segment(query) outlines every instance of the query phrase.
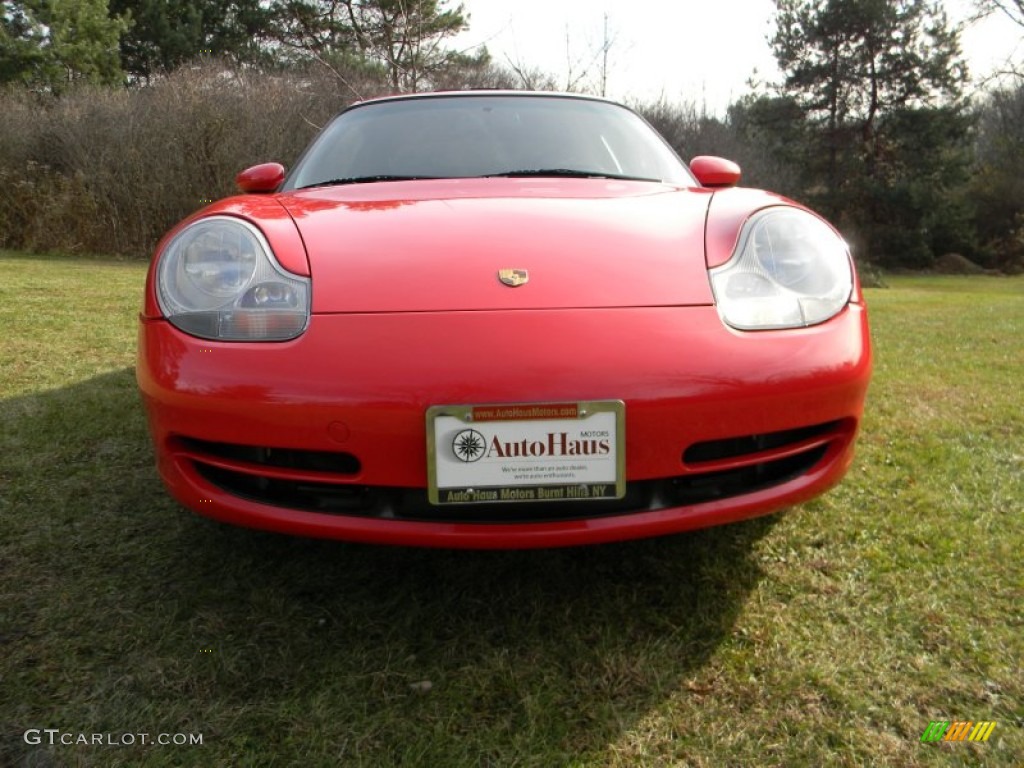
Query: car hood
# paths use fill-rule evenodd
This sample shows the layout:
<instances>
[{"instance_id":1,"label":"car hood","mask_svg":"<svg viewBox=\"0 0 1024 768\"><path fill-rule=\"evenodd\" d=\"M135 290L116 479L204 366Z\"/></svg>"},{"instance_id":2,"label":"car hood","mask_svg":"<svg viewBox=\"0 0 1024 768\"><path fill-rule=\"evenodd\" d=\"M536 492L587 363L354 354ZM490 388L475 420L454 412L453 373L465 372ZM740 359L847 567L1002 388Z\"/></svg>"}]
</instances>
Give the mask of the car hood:
<instances>
[{"instance_id":1,"label":"car hood","mask_svg":"<svg viewBox=\"0 0 1024 768\"><path fill-rule=\"evenodd\" d=\"M306 247L313 283L313 312L409 312L700 305L713 303L704 250L704 226L711 194L705 189L685 189L654 183L580 179L507 179L501 178L378 183L319 188L281 193L278 199L295 221ZM529 280L516 288L499 281L499 270L524 270Z\"/></svg>"}]
</instances>

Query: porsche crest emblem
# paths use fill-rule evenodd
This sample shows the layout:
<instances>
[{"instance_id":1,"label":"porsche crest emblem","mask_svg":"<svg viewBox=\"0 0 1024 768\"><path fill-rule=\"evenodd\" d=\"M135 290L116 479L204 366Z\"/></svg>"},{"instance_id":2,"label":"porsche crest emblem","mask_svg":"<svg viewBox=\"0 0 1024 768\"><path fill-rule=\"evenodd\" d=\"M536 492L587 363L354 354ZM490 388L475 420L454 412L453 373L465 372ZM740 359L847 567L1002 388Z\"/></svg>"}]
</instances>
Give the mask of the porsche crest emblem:
<instances>
[{"instance_id":1,"label":"porsche crest emblem","mask_svg":"<svg viewBox=\"0 0 1024 768\"><path fill-rule=\"evenodd\" d=\"M527 270L523 269L500 269L498 272L499 279L502 283L511 287L518 287L528 282L529 278Z\"/></svg>"}]
</instances>

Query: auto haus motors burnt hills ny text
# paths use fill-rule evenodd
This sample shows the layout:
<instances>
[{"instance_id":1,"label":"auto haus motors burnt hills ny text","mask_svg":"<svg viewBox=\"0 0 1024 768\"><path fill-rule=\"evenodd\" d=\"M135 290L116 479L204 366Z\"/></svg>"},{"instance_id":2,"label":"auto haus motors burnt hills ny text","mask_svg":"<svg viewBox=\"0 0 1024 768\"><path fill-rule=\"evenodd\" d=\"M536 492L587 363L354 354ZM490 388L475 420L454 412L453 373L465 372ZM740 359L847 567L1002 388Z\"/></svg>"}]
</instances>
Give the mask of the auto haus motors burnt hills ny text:
<instances>
[{"instance_id":1,"label":"auto haus motors burnt hills ny text","mask_svg":"<svg viewBox=\"0 0 1024 768\"><path fill-rule=\"evenodd\" d=\"M609 497L608 491L613 490L614 486L606 484L595 484L591 486L585 485L553 487L519 488L503 488L495 490L479 490L471 489L445 492L445 501L450 503L465 502L508 501L529 501L570 500Z\"/></svg>"}]
</instances>

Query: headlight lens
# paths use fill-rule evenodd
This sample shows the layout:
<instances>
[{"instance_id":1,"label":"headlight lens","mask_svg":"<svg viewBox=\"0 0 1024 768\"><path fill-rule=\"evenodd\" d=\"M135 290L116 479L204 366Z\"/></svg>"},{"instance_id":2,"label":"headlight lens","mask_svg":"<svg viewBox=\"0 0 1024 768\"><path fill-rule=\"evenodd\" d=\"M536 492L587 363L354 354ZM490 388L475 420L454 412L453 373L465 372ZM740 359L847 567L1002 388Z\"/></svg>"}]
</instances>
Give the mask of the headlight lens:
<instances>
[{"instance_id":1,"label":"headlight lens","mask_svg":"<svg viewBox=\"0 0 1024 768\"><path fill-rule=\"evenodd\" d=\"M741 330L779 329L808 326L823 322L834 316L846 306L852 293L853 276L849 250L845 242L826 224L814 215L796 208L778 207L762 210L747 221L741 233L737 250L727 264L711 270L711 281L719 313L728 325Z\"/></svg>"},{"instance_id":2,"label":"headlight lens","mask_svg":"<svg viewBox=\"0 0 1024 768\"><path fill-rule=\"evenodd\" d=\"M180 330L198 337L223 340L286 340L299 335L308 323L310 287L309 279L287 273L279 265L262 233L248 222L226 216L212 216L191 224L173 238L160 255L157 276L158 301L165 317Z\"/></svg>"}]
</instances>

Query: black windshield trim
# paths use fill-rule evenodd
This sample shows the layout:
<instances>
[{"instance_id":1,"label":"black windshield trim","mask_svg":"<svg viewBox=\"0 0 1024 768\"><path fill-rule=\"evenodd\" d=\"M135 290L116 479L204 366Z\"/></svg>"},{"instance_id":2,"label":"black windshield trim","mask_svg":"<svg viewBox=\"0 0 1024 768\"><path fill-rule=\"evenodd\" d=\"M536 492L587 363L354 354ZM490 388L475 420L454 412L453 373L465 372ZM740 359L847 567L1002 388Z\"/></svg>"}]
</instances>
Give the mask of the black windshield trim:
<instances>
[{"instance_id":1,"label":"black windshield trim","mask_svg":"<svg viewBox=\"0 0 1024 768\"><path fill-rule=\"evenodd\" d=\"M550 168L548 169L533 169L513 170L483 175L478 178L517 178L550 177L585 178L637 181L662 183L661 179L610 173L599 171L582 170L559 168Z\"/></svg>"},{"instance_id":2,"label":"black windshield trim","mask_svg":"<svg viewBox=\"0 0 1024 768\"><path fill-rule=\"evenodd\" d=\"M358 184L384 182L422 180L433 180L441 177L428 176L406 175L397 175L377 174L379 175L360 176L334 179L315 183L298 188L301 189L308 189L320 187L353 184Z\"/></svg>"}]
</instances>

